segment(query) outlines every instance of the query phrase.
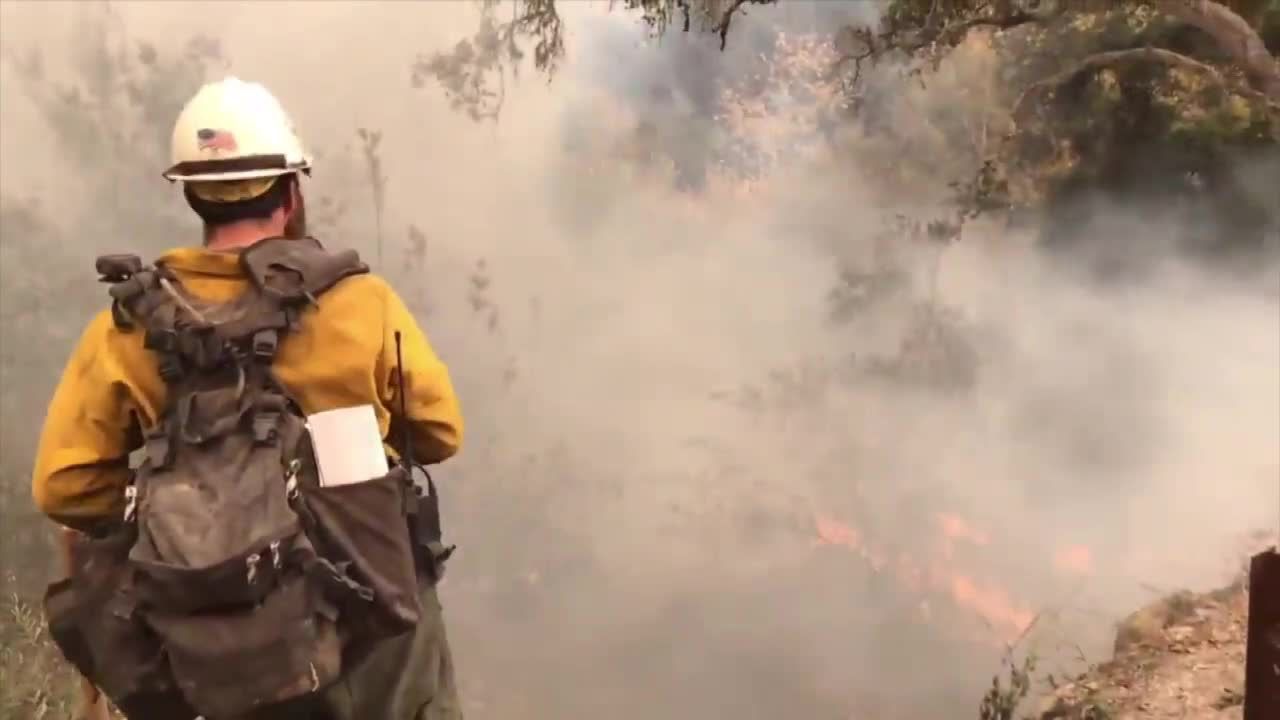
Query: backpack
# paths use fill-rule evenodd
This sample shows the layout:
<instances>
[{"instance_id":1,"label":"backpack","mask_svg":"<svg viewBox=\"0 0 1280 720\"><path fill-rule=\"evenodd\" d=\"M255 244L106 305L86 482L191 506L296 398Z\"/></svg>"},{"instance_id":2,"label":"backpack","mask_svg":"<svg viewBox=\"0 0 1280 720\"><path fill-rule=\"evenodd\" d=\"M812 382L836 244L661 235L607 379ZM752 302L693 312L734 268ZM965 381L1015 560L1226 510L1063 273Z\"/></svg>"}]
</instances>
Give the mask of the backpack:
<instances>
[{"instance_id":1,"label":"backpack","mask_svg":"<svg viewBox=\"0 0 1280 720\"><path fill-rule=\"evenodd\" d=\"M84 538L73 547L71 576L50 586L44 601L52 635L68 659L132 718L229 718L322 691L381 640L410 630L418 623L420 577L436 581L451 549L441 545L434 485L425 492L412 481L410 461L389 469L386 475L353 485L321 487L303 412L271 372L279 342L326 291L347 277L369 272L353 250L330 254L314 239L271 238L244 249L239 259L251 286L239 298L223 304L203 302L183 290L177 276L161 264L145 268L136 256L103 256L96 263L103 282L111 283L112 317L121 331L144 333L144 346L153 352L169 393L159 423L145 435L141 461L127 490L124 517L107 534Z\"/></svg>"}]
</instances>

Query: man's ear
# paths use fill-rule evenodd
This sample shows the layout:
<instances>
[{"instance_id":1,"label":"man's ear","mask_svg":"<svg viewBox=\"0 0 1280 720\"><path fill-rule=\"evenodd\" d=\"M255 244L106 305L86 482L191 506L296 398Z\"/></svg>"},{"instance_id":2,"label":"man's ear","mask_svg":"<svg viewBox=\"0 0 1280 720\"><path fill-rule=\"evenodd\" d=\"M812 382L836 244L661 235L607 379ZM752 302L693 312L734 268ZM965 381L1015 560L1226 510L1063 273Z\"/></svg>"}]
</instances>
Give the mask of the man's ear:
<instances>
[{"instance_id":1,"label":"man's ear","mask_svg":"<svg viewBox=\"0 0 1280 720\"><path fill-rule=\"evenodd\" d=\"M299 204L299 199L297 194L299 190L296 179L292 177L288 177L283 180L289 184L282 198L282 209L284 210L286 217L296 210Z\"/></svg>"},{"instance_id":2,"label":"man's ear","mask_svg":"<svg viewBox=\"0 0 1280 720\"><path fill-rule=\"evenodd\" d=\"M295 175L288 179L289 185L283 194L282 209L284 217L283 236L297 239L304 238L308 235L305 203L297 176Z\"/></svg>"}]
</instances>

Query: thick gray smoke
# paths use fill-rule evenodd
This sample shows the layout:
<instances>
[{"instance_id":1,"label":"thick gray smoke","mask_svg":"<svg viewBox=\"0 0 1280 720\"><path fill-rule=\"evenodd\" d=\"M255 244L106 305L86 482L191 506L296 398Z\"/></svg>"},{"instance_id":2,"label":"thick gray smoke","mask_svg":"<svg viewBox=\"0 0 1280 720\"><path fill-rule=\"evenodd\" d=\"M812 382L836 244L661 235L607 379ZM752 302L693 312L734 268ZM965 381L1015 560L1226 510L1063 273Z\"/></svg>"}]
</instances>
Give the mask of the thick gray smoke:
<instances>
[{"instance_id":1,"label":"thick gray smoke","mask_svg":"<svg viewBox=\"0 0 1280 720\"><path fill-rule=\"evenodd\" d=\"M317 230L328 244L359 248L408 298L457 380L469 426L465 452L440 470L450 535L461 547L442 592L471 718L969 718L1011 632L1005 621L1044 611L1026 643L1058 662L1076 642L1094 659L1106 652L1112 622L1157 592L1224 581L1242 535L1275 524L1280 456L1280 283L1272 256L1254 277L1225 279L1169 256L1149 258L1150 273L1124 285L1095 285L1035 250L1033 237L990 223L969 225L958 242L941 249L893 228L896 213L932 220L948 169L930 113L995 76L982 52L962 53L928 89L881 76L880 108L915 150L891 150L871 134L806 125L804 96L775 89L756 124L790 150L770 156L750 190L737 183L721 93L762 71L755 63L778 48L777 30L824 29L828 3L758 11L734 24L742 43L719 55L710 39L684 35L648 43L635 20L595 5L564 2L570 55L554 82L508 81L501 121L480 125L453 111L434 86L411 90L407 70L417 54L446 49L475 30L479 11L465 3L119 3L109 26L132 57L145 40L164 62L192 51L188 37L217 37L226 71L273 87L321 158L307 197L334 197L333 220ZM25 57L39 47L47 82L93 82L77 53L104 22L91 5L0 4L4 63L0 87L0 195L3 199L4 482L23 500L32 428L73 339L105 295L89 285L94 254L198 242L198 227L159 175L166 158L167 124L118 112L121 123L164 129L122 145L137 151L105 159L90 137L74 148L33 98ZM356 129L380 130L385 196L380 225ZM1116 244L1156 241L1170 228L1107 209ZM36 292L12 263L40 261L57 296ZM181 102L199 78L157 83ZM48 322L27 322L13 307L33 307ZM806 153L823 137L840 151Z\"/></svg>"}]
</instances>

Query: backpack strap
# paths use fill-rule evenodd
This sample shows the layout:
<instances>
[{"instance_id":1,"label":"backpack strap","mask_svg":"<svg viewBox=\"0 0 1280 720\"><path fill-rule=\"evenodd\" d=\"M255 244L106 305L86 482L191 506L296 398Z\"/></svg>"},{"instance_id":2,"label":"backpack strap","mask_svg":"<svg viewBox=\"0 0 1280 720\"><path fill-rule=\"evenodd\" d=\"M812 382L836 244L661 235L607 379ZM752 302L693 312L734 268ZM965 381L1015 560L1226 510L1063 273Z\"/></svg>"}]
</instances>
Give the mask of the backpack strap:
<instances>
[{"instance_id":1,"label":"backpack strap","mask_svg":"<svg viewBox=\"0 0 1280 720\"><path fill-rule=\"evenodd\" d=\"M110 284L113 321L125 333L140 327L145 333L144 346L159 358L159 373L171 390L172 412L166 411L159 426L146 436L144 448L153 465L162 469L172 462L176 444L216 437L248 413L255 441L266 444L277 442L282 415L293 400L275 378L271 368L283 335L294 328L302 311L344 278L370 271L355 251L327 252L317 239L267 238L242 251L239 261L250 282L249 292L229 303L234 311L211 322L181 290L179 278L161 263L145 267L137 255L108 255L97 258L96 267L101 281ZM239 394L244 403L226 423L203 427L189 427L190 408L183 405L189 379L200 374L224 372L238 372Z\"/></svg>"},{"instance_id":2,"label":"backpack strap","mask_svg":"<svg viewBox=\"0 0 1280 720\"><path fill-rule=\"evenodd\" d=\"M181 383L188 370L184 348L194 357L203 357L209 362L208 353L196 349L201 334L184 332L177 292L172 284L166 290L165 283L172 283L174 279L170 273L161 267L145 266L137 255L107 255L97 258L96 265L100 281L109 284L112 318L117 328L126 333L141 329L144 333L143 346L157 356L160 377L171 387ZM168 417L163 417L157 427L150 430L144 438L144 451L154 467L167 467L172 461L175 448L174 428ZM195 312L188 320L198 325L199 312ZM131 514L133 502L131 498L126 516Z\"/></svg>"},{"instance_id":3,"label":"backpack strap","mask_svg":"<svg viewBox=\"0 0 1280 720\"><path fill-rule=\"evenodd\" d=\"M199 313L185 301L175 287L176 279L171 272L162 267L144 267L136 255L111 255L98 258L97 267L101 282L110 284L109 294L112 299L112 316L116 327L130 333L140 325L144 333L144 347L156 353L159 359L159 374L168 383L176 382L184 375L188 359L201 367L211 366L219 361L220 349L215 339L210 337L208 324Z\"/></svg>"},{"instance_id":4,"label":"backpack strap","mask_svg":"<svg viewBox=\"0 0 1280 720\"><path fill-rule=\"evenodd\" d=\"M271 367L283 335L295 328L299 317L306 307L318 305L317 297L347 277L370 272L353 249L330 253L313 237L294 239L277 237L262 240L245 249L240 256L241 267L250 281L255 304L240 319L220 327L218 331L229 340L245 340L249 351L247 367L249 385L257 394L254 399L253 434L258 443L276 442L281 416L292 401L285 389L274 379Z\"/></svg>"},{"instance_id":5,"label":"backpack strap","mask_svg":"<svg viewBox=\"0 0 1280 720\"><path fill-rule=\"evenodd\" d=\"M303 239L269 238L252 245L240 254L240 263L259 301L240 317L220 325L216 332L226 340L248 339L252 358L269 366L275 355L283 332L293 329L301 313L307 305L317 305L317 297L347 277L370 272L353 249L330 254L316 239L308 237Z\"/></svg>"},{"instance_id":6,"label":"backpack strap","mask_svg":"<svg viewBox=\"0 0 1280 720\"><path fill-rule=\"evenodd\" d=\"M140 323L146 333L145 347L174 360L184 360L201 369L212 369L225 361L226 343L247 341L249 358L272 363L283 332L293 328L304 305L316 304L316 298L345 278L370 271L353 249L331 254L316 239L309 237L302 239L271 238L258 242L241 253L240 262L257 297L244 298L244 312L225 322L212 324L181 295L177 276L161 264L145 267L136 255L104 255L96 260L101 282L110 283L113 321L120 330L131 331ZM174 367L162 367L162 375L179 373L182 363L168 363Z\"/></svg>"},{"instance_id":7,"label":"backpack strap","mask_svg":"<svg viewBox=\"0 0 1280 720\"><path fill-rule=\"evenodd\" d=\"M315 302L316 297L347 277L369 272L369 267L359 259L358 252L349 249L334 253L325 250L316 238L308 237L300 239L272 238L259 241L241 253L240 262L246 274L262 294L277 297L283 306Z\"/></svg>"}]
</instances>

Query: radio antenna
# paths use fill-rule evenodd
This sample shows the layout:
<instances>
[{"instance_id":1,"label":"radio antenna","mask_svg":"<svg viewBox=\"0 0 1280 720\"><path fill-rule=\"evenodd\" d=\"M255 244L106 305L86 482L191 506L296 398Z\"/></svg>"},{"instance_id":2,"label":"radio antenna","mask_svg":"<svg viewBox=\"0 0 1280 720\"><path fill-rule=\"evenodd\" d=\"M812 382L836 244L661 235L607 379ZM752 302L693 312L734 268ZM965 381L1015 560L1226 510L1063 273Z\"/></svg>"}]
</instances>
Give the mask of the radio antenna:
<instances>
[{"instance_id":1,"label":"radio antenna","mask_svg":"<svg viewBox=\"0 0 1280 720\"><path fill-rule=\"evenodd\" d=\"M402 432L401 464L411 473L414 465L412 446L412 434L407 409L408 382L404 370L401 345L401 332L397 329L394 334L396 347L397 377L399 388L399 398Z\"/></svg>"}]
</instances>

